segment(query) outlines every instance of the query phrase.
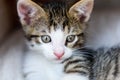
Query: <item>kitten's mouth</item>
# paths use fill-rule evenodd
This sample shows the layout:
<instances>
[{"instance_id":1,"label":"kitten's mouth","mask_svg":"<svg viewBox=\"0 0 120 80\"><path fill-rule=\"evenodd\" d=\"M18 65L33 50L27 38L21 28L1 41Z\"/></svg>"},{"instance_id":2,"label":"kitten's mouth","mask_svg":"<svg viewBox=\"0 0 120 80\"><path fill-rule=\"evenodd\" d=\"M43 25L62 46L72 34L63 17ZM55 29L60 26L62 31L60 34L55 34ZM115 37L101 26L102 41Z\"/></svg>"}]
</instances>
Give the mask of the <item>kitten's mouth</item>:
<instances>
[{"instance_id":1,"label":"kitten's mouth","mask_svg":"<svg viewBox=\"0 0 120 80\"><path fill-rule=\"evenodd\" d=\"M54 63L59 63L63 62L63 59L55 59L51 61Z\"/></svg>"},{"instance_id":2,"label":"kitten's mouth","mask_svg":"<svg viewBox=\"0 0 120 80\"><path fill-rule=\"evenodd\" d=\"M64 58L62 57L57 57L56 60L62 60Z\"/></svg>"},{"instance_id":3,"label":"kitten's mouth","mask_svg":"<svg viewBox=\"0 0 120 80\"><path fill-rule=\"evenodd\" d=\"M63 58L57 58L54 60L59 61L63 60Z\"/></svg>"},{"instance_id":4,"label":"kitten's mouth","mask_svg":"<svg viewBox=\"0 0 120 80\"><path fill-rule=\"evenodd\" d=\"M65 59L63 58L55 58L54 61L59 62L61 62Z\"/></svg>"}]
</instances>

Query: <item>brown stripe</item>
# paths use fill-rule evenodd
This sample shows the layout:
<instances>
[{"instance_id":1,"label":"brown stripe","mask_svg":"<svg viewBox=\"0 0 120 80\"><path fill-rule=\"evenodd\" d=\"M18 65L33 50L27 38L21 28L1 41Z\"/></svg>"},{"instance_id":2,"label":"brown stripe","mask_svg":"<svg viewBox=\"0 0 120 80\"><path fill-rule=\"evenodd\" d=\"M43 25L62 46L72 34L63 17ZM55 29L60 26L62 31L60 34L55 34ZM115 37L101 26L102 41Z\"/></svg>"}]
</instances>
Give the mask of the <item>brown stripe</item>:
<instances>
[{"instance_id":1,"label":"brown stripe","mask_svg":"<svg viewBox=\"0 0 120 80\"><path fill-rule=\"evenodd\" d=\"M85 70L89 70L90 68L90 66L84 66L78 65L73 68L84 68Z\"/></svg>"},{"instance_id":2,"label":"brown stripe","mask_svg":"<svg viewBox=\"0 0 120 80\"><path fill-rule=\"evenodd\" d=\"M68 66L79 62L84 62L84 60L75 60L73 61L69 61L64 67L64 72L66 70Z\"/></svg>"},{"instance_id":3,"label":"brown stripe","mask_svg":"<svg viewBox=\"0 0 120 80\"><path fill-rule=\"evenodd\" d=\"M87 74L88 76L88 73L84 71L72 70L65 72L68 73L78 73L86 76Z\"/></svg>"},{"instance_id":4,"label":"brown stripe","mask_svg":"<svg viewBox=\"0 0 120 80\"><path fill-rule=\"evenodd\" d=\"M77 38L79 39L74 43L73 48L80 47L82 47L84 42L84 41L81 36Z\"/></svg>"}]
</instances>

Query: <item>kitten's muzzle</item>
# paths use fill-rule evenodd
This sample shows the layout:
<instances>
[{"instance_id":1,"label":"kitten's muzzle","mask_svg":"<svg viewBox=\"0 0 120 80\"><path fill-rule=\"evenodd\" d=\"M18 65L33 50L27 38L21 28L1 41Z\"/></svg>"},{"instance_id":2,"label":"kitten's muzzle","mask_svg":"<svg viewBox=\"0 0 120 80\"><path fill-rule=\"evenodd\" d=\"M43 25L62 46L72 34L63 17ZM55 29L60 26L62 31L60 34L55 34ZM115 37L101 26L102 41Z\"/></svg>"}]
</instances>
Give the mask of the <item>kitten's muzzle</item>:
<instances>
[{"instance_id":1,"label":"kitten's muzzle","mask_svg":"<svg viewBox=\"0 0 120 80\"><path fill-rule=\"evenodd\" d=\"M56 59L60 60L64 54L64 52L60 53L54 53L54 55L58 58Z\"/></svg>"}]
</instances>

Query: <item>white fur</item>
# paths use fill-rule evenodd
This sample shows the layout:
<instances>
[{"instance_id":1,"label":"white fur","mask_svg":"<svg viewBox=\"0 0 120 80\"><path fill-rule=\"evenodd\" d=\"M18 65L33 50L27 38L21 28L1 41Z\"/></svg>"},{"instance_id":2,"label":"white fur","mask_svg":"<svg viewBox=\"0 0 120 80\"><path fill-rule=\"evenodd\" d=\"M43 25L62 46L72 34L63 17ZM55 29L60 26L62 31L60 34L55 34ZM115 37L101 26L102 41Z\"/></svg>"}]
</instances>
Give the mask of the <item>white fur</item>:
<instances>
[{"instance_id":1,"label":"white fur","mask_svg":"<svg viewBox=\"0 0 120 80\"><path fill-rule=\"evenodd\" d=\"M25 79L26 80L60 80L60 78L62 75L62 65L60 64L55 63L50 61L45 58L46 57L41 56L41 54L33 51L34 52L28 52L28 53L25 59L27 60L25 60L24 69L24 73L27 74L27 75Z\"/></svg>"},{"instance_id":2,"label":"white fur","mask_svg":"<svg viewBox=\"0 0 120 80\"><path fill-rule=\"evenodd\" d=\"M67 35L65 35L61 29L57 29L59 30L54 31L50 34L49 34L52 40L50 43L47 43L37 44L33 42L31 43L35 45L34 46L33 49L29 50L26 54L24 60L23 69L24 67L23 71L25 76L25 80L75 80L73 79L78 80L88 80L88 77L76 74L66 74L63 72L64 68L64 64L59 63L64 59L69 58L72 54L72 50L64 46L66 39ZM62 60L57 60L55 54L54 56L54 52L59 52L57 53L65 52L62 58L60 59ZM39 40L42 42L40 38ZM32 45L29 43L28 43L28 44Z\"/></svg>"},{"instance_id":3,"label":"white fur","mask_svg":"<svg viewBox=\"0 0 120 80\"><path fill-rule=\"evenodd\" d=\"M90 79L86 76L80 75L81 74L77 74L73 73L75 74L65 74L62 80L88 80Z\"/></svg>"}]
</instances>

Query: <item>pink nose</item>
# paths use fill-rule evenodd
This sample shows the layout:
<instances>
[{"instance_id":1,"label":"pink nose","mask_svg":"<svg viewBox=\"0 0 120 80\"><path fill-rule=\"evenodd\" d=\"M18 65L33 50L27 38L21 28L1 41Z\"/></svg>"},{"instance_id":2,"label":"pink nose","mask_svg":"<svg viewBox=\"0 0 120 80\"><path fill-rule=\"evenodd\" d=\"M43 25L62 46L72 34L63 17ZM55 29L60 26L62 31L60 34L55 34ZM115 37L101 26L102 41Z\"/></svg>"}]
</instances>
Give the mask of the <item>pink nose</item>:
<instances>
[{"instance_id":1,"label":"pink nose","mask_svg":"<svg viewBox=\"0 0 120 80\"><path fill-rule=\"evenodd\" d=\"M54 53L55 56L59 59L61 59L64 54L64 52L62 53Z\"/></svg>"}]
</instances>

